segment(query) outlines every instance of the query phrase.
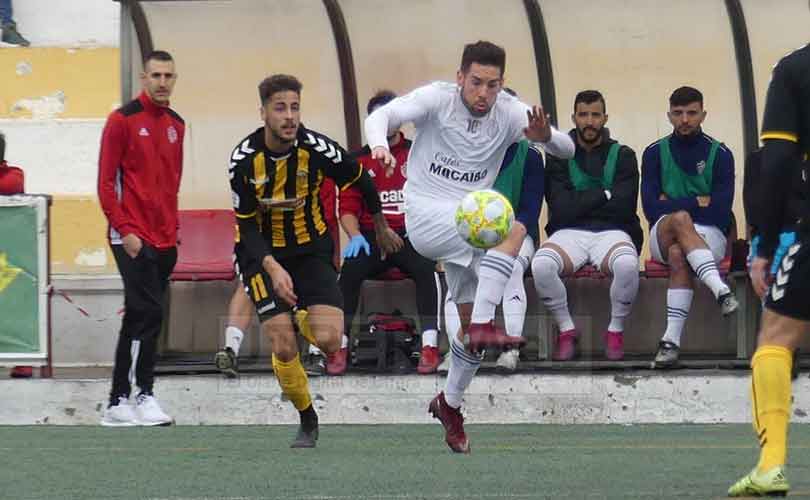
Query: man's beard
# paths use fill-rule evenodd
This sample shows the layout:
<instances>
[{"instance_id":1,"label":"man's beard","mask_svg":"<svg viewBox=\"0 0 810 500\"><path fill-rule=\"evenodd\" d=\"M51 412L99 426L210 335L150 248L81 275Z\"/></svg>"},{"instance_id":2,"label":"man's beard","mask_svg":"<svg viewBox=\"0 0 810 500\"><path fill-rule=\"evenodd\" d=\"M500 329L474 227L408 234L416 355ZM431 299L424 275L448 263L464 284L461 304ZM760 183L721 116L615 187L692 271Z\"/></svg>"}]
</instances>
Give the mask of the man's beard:
<instances>
[{"instance_id":1,"label":"man's beard","mask_svg":"<svg viewBox=\"0 0 810 500\"><path fill-rule=\"evenodd\" d=\"M476 118L480 118L486 116L491 109L491 106L486 108L486 110L482 112L475 109L474 106L467 102L463 94L463 89L459 89L459 94L463 104L468 110L471 115Z\"/></svg>"},{"instance_id":2,"label":"man's beard","mask_svg":"<svg viewBox=\"0 0 810 500\"><path fill-rule=\"evenodd\" d=\"M577 127L577 134L580 140L587 144L593 144L597 142L602 136L603 128L597 129L593 127L587 127L581 130ZM590 130L595 132L594 138L590 140L585 137L585 132Z\"/></svg>"},{"instance_id":3,"label":"man's beard","mask_svg":"<svg viewBox=\"0 0 810 500\"><path fill-rule=\"evenodd\" d=\"M273 138L283 145L286 145L294 143L296 137L295 135L289 139L282 137L280 130L278 131L268 126L269 129ZM297 127L296 129L296 136L297 134Z\"/></svg>"},{"instance_id":4,"label":"man's beard","mask_svg":"<svg viewBox=\"0 0 810 500\"><path fill-rule=\"evenodd\" d=\"M675 127L674 130L674 134L680 137L691 137L696 135L700 131L700 127L696 127L687 131L686 133L682 133L679 127Z\"/></svg>"}]
</instances>

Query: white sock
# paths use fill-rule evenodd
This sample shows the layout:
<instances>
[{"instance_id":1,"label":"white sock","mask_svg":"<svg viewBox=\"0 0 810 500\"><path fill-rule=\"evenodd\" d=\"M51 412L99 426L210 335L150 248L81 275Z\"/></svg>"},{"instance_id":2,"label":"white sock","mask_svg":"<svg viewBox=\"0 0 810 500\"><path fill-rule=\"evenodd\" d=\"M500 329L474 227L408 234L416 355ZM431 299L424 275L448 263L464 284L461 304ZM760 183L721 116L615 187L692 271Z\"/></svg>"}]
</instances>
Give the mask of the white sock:
<instances>
[{"instance_id":1,"label":"white sock","mask_svg":"<svg viewBox=\"0 0 810 500\"><path fill-rule=\"evenodd\" d=\"M639 287L639 260L635 250L628 247L620 247L614 251L607 264L613 276L610 289L611 309L611 320L607 330L613 332L623 332L625 318L629 315Z\"/></svg>"},{"instance_id":2,"label":"white sock","mask_svg":"<svg viewBox=\"0 0 810 500\"><path fill-rule=\"evenodd\" d=\"M239 356L239 351L244 334L240 329L234 326L228 326L225 331L225 347L231 348L236 356Z\"/></svg>"},{"instance_id":3,"label":"white sock","mask_svg":"<svg viewBox=\"0 0 810 500\"><path fill-rule=\"evenodd\" d=\"M662 341L670 342L680 347L681 338L684 326L690 310L694 292L690 289L668 289L667 294L667 326Z\"/></svg>"},{"instance_id":4,"label":"white sock","mask_svg":"<svg viewBox=\"0 0 810 500\"><path fill-rule=\"evenodd\" d=\"M700 248L692 251L686 255L687 260L698 277L712 292L717 298L724 294L729 293L730 289L723 281L719 274L715 260L711 250Z\"/></svg>"},{"instance_id":5,"label":"white sock","mask_svg":"<svg viewBox=\"0 0 810 500\"><path fill-rule=\"evenodd\" d=\"M481 363L481 361L478 357L467 352L460 340L454 337L451 346L451 353L452 361L448 373L445 388L445 398L448 405L454 408L458 408L462 405L463 394L471 382Z\"/></svg>"},{"instance_id":6,"label":"white sock","mask_svg":"<svg viewBox=\"0 0 810 500\"><path fill-rule=\"evenodd\" d=\"M548 309L561 332L573 330L575 326L569 311L567 301L567 294L564 284L560 278L560 274L564 268L563 259L557 252L549 248L541 248L535 255L532 262L532 272L535 285L538 295Z\"/></svg>"},{"instance_id":7,"label":"white sock","mask_svg":"<svg viewBox=\"0 0 810 500\"><path fill-rule=\"evenodd\" d=\"M323 353L317 346L310 344L308 350L309 354L318 355L324 356L323 355Z\"/></svg>"},{"instance_id":8,"label":"white sock","mask_svg":"<svg viewBox=\"0 0 810 500\"><path fill-rule=\"evenodd\" d=\"M342 335L341 338L341 349L346 348L348 347L349 339L347 335Z\"/></svg>"},{"instance_id":9,"label":"white sock","mask_svg":"<svg viewBox=\"0 0 810 500\"><path fill-rule=\"evenodd\" d=\"M452 341L458 334L461 329L461 321L457 306L450 296L448 295L444 306L445 332L448 338L448 345L452 345Z\"/></svg>"},{"instance_id":10,"label":"white sock","mask_svg":"<svg viewBox=\"0 0 810 500\"><path fill-rule=\"evenodd\" d=\"M438 347L438 331L434 329L430 330L425 330L422 334L422 347Z\"/></svg>"},{"instance_id":11,"label":"white sock","mask_svg":"<svg viewBox=\"0 0 810 500\"><path fill-rule=\"evenodd\" d=\"M527 305L527 301L525 288L523 278L526 267L528 263L524 257L518 257L514 265L512 274L505 287L503 297L502 307L506 332L508 336L517 337L522 337Z\"/></svg>"},{"instance_id":12,"label":"white sock","mask_svg":"<svg viewBox=\"0 0 810 500\"><path fill-rule=\"evenodd\" d=\"M511 275L515 262L515 258L498 250L489 250L482 259L480 264L477 287L471 320L472 323L486 323L494 319L496 307L502 300L505 286Z\"/></svg>"}]
</instances>

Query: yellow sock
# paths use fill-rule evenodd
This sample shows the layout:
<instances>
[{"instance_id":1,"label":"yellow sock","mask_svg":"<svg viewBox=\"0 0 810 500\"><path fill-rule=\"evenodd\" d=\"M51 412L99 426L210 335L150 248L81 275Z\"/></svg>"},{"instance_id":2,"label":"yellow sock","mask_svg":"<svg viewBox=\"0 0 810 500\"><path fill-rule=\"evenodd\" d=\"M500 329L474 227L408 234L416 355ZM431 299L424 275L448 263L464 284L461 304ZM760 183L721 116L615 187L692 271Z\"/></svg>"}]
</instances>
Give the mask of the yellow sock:
<instances>
[{"instance_id":1,"label":"yellow sock","mask_svg":"<svg viewBox=\"0 0 810 500\"><path fill-rule=\"evenodd\" d=\"M765 472L776 466L785 465L787 450L787 437L791 399L791 372L793 357L791 351L783 347L767 345L758 348L752 360L752 409L754 416L754 427L758 434L761 450L758 466L759 472Z\"/></svg>"},{"instance_id":2,"label":"yellow sock","mask_svg":"<svg viewBox=\"0 0 810 500\"><path fill-rule=\"evenodd\" d=\"M278 380L283 392L291 401L297 410L302 411L311 406L311 400L308 385L308 379L298 355L291 361L285 362L279 359L273 353L272 358L272 364Z\"/></svg>"},{"instance_id":3,"label":"yellow sock","mask_svg":"<svg viewBox=\"0 0 810 500\"><path fill-rule=\"evenodd\" d=\"M297 309L294 314L294 320L296 323L299 332L311 345L318 346L318 344L311 329L308 319L308 311L304 309Z\"/></svg>"}]
</instances>

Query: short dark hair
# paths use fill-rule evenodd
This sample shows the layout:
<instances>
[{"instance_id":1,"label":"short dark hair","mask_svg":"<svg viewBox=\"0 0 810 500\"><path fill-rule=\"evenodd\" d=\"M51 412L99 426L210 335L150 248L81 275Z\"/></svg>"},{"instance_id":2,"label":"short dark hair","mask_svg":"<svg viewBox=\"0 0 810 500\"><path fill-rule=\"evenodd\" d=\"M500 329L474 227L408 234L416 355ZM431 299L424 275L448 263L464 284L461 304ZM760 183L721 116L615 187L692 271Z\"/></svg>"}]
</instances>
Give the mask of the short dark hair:
<instances>
[{"instance_id":1,"label":"short dark hair","mask_svg":"<svg viewBox=\"0 0 810 500\"><path fill-rule=\"evenodd\" d=\"M153 50L146 55L143 60L144 68L150 60L169 62L173 62L174 60L170 53L166 51L162 50Z\"/></svg>"},{"instance_id":2,"label":"short dark hair","mask_svg":"<svg viewBox=\"0 0 810 500\"><path fill-rule=\"evenodd\" d=\"M480 41L465 45L462 56L460 69L465 74L473 63L477 63L482 65L495 66L501 69L501 77L503 77L505 70L506 55L503 48L490 42Z\"/></svg>"},{"instance_id":3,"label":"short dark hair","mask_svg":"<svg viewBox=\"0 0 810 500\"><path fill-rule=\"evenodd\" d=\"M687 86L682 86L673 91L669 99L670 106L685 106L692 103L697 102L703 107L703 94L695 88Z\"/></svg>"},{"instance_id":4,"label":"short dark hair","mask_svg":"<svg viewBox=\"0 0 810 500\"><path fill-rule=\"evenodd\" d=\"M367 113L371 114L374 109L378 107L382 106L388 103L397 97L397 94L391 90L384 89L378 91L372 96L368 102L367 107Z\"/></svg>"},{"instance_id":5,"label":"short dark hair","mask_svg":"<svg viewBox=\"0 0 810 500\"><path fill-rule=\"evenodd\" d=\"M300 96L302 88L301 82L295 76L284 74L274 74L262 80L258 87L261 104L265 105L275 93L285 91L292 91Z\"/></svg>"},{"instance_id":6,"label":"short dark hair","mask_svg":"<svg viewBox=\"0 0 810 500\"><path fill-rule=\"evenodd\" d=\"M4 134L0 132L0 162L4 161L4 157L6 145L5 136Z\"/></svg>"},{"instance_id":7,"label":"short dark hair","mask_svg":"<svg viewBox=\"0 0 810 500\"><path fill-rule=\"evenodd\" d=\"M603 113L606 113L606 105L604 97L598 90L583 90L576 94L574 101L574 112L576 112L576 107L578 103L591 104L597 102L601 102L603 107Z\"/></svg>"}]
</instances>

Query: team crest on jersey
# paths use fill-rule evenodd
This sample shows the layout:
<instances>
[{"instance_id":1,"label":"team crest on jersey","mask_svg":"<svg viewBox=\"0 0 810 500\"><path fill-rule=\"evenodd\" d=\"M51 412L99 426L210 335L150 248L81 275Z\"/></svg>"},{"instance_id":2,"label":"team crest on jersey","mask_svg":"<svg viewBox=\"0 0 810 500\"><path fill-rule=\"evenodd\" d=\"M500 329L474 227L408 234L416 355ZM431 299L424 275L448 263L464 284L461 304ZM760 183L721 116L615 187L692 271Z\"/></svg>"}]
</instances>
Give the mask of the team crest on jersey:
<instances>
[{"instance_id":1,"label":"team crest on jersey","mask_svg":"<svg viewBox=\"0 0 810 500\"><path fill-rule=\"evenodd\" d=\"M702 175L705 170L706 166L706 161L705 161L701 160L703 161L698 162L696 166L697 172L700 175Z\"/></svg>"},{"instance_id":2,"label":"team crest on jersey","mask_svg":"<svg viewBox=\"0 0 810 500\"><path fill-rule=\"evenodd\" d=\"M169 142L173 144L177 142L178 138L178 134L176 130L173 126L170 126L167 130L167 134Z\"/></svg>"}]
</instances>

